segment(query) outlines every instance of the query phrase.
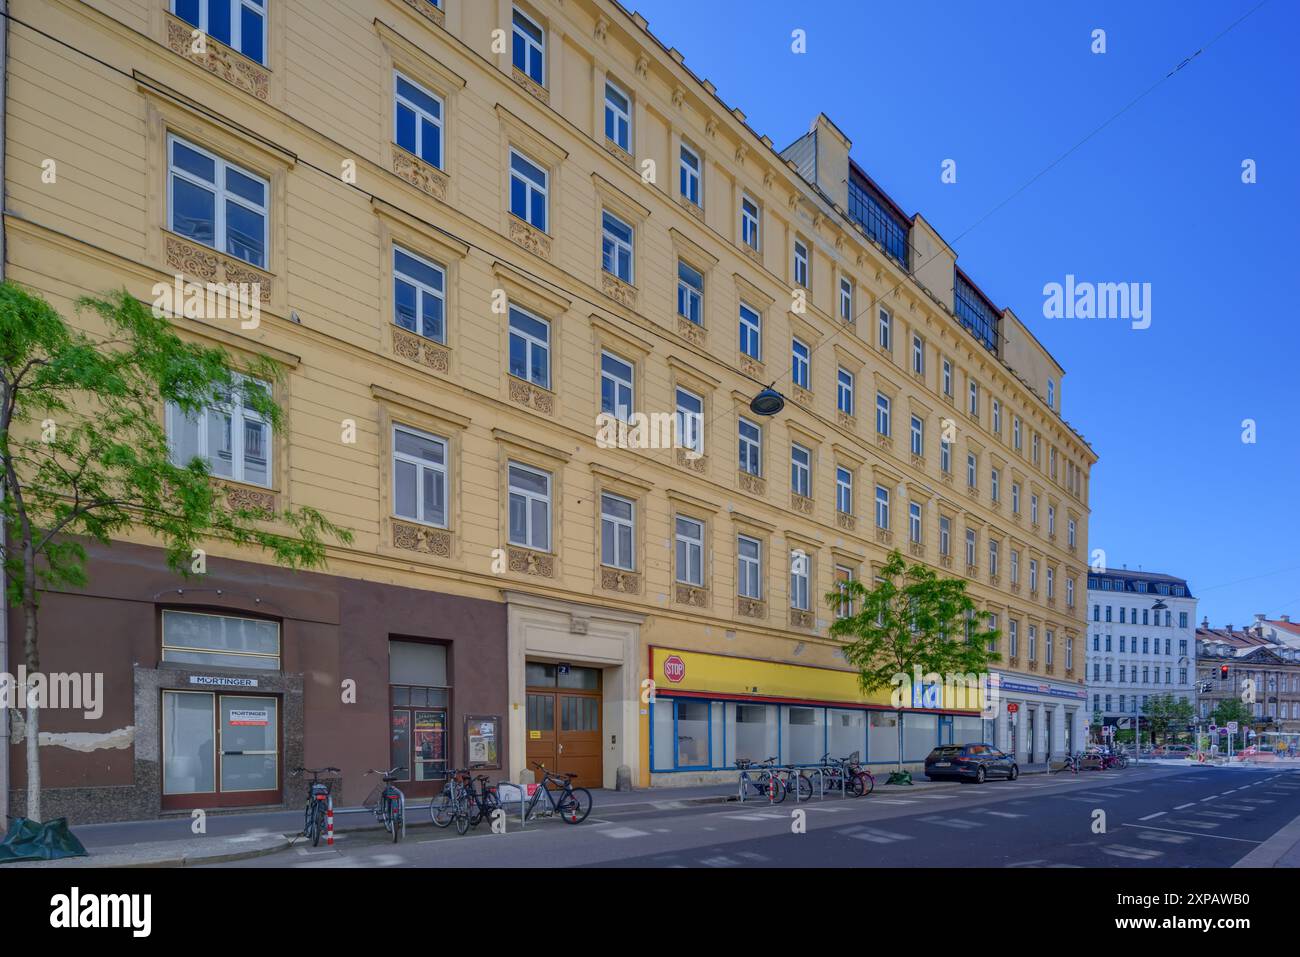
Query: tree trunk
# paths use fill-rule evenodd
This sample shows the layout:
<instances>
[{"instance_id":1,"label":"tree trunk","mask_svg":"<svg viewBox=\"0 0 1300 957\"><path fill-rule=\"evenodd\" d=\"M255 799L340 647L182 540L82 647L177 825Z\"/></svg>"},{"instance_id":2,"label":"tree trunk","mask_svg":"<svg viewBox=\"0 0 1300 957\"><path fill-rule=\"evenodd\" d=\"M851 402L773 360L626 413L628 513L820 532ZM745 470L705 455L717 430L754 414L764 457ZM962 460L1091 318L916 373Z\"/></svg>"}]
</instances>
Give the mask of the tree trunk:
<instances>
[{"instance_id":1,"label":"tree trunk","mask_svg":"<svg viewBox=\"0 0 1300 957\"><path fill-rule=\"evenodd\" d=\"M901 774L903 770L903 743L904 739L903 730L903 711L897 712L898 736L898 762L897 771Z\"/></svg>"},{"instance_id":2,"label":"tree trunk","mask_svg":"<svg viewBox=\"0 0 1300 957\"><path fill-rule=\"evenodd\" d=\"M38 822L42 821L41 798L41 779L39 757L39 709L25 686L26 706L26 763L27 795L26 818ZM23 593L25 661L29 679L39 672L39 654L37 642L37 616L35 556L29 539L24 543L25 573Z\"/></svg>"}]
</instances>

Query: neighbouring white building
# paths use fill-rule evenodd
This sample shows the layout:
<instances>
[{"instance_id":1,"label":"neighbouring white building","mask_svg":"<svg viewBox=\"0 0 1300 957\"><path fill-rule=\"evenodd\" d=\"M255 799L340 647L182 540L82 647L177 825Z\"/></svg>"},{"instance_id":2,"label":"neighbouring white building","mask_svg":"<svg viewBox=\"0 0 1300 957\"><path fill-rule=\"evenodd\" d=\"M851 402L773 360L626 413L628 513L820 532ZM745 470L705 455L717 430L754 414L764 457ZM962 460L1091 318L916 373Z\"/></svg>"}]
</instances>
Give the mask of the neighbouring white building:
<instances>
[{"instance_id":1,"label":"neighbouring white building","mask_svg":"<svg viewBox=\"0 0 1300 957\"><path fill-rule=\"evenodd\" d=\"M1125 569L1090 570L1088 581L1088 631L1086 641L1086 683L1090 716L1100 716L1104 724L1131 728L1150 697L1172 695L1196 706L1196 601L1186 581L1170 575Z\"/></svg>"}]
</instances>

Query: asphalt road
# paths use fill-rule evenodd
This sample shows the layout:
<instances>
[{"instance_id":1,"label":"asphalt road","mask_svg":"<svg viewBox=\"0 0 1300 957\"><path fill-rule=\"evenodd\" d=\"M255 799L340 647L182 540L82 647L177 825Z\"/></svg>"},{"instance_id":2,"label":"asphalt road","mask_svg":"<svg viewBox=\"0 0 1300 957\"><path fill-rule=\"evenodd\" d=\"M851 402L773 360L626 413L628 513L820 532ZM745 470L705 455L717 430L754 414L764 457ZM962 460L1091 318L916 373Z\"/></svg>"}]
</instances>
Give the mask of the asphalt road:
<instances>
[{"instance_id":1,"label":"asphalt road","mask_svg":"<svg viewBox=\"0 0 1300 957\"><path fill-rule=\"evenodd\" d=\"M598 802L588 821L575 827L551 820L493 835L485 824L464 837L427 826L410 828L404 842L395 845L376 832L346 832L333 849L298 846L266 857L212 866L329 868L523 866L684 867L805 866L844 867L1229 867L1300 815L1300 771L1142 766L1119 771L1023 776L1017 781L980 784L945 783L915 788L882 788L860 800L833 798L780 806L724 804L603 813Z\"/></svg>"}]
</instances>

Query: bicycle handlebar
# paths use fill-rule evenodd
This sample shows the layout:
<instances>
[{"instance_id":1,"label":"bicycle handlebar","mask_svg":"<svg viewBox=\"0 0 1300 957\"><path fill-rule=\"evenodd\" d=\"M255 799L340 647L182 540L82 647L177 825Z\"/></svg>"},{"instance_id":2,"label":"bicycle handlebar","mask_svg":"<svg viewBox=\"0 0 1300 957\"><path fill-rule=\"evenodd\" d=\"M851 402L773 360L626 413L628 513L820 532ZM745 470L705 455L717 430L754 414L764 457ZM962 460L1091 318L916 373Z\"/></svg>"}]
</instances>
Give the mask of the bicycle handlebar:
<instances>
[{"instance_id":1,"label":"bicycle handlebar","mask_svg":"<svg viewBox=\"0 0 1300 957\"><path fill-rule=\"evenodd\" d=\"M374 769L369 769L366 773L367 775L374 774L378 774L384 776L390 776L394 775L398 772L407 770L407 766L397 766L385 771Z\"/></svg>"},{"instance_id":2,"label":"bicycle handlebar","mask_svg":"<svg viewBox=\"0 0 1300 957\"><path fill-rule=\"evenodd\" d=\"M302 767L294 768L291 773L295 775L300 775L305 773L310 774L317 775L328 772L342 773L340 769L336 767L325 767L317 769L313 769Z\"/></svg>"}]
</instances>

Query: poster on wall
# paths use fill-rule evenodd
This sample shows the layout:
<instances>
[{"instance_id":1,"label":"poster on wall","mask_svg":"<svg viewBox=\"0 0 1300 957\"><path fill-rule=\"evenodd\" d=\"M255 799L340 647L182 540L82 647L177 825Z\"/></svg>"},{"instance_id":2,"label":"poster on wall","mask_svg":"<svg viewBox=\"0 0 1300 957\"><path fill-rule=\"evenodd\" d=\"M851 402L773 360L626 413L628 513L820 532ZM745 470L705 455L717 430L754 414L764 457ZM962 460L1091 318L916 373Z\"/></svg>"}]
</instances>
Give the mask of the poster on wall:
<instances>
[{"instance_id":1,"label":"poster on wall","mask_svg":"<svg viewBox=\"0 0 1300 957\"><path fill-rule=\"evenodd\" d=\"M497 768L501 767L499 753L499 716L465 715L466 754L468 766L472 768Z\"/></svg>"},{"instance_id":2,"label":"poster on wall","mask_svg":"<svg viewBox=\"0 0 1300 957\"><path fill-rule=\"evenodd\" d=\"M439 710L415 711L414 716L414 753L417 766L416 780L421 781L437 780L442 777L446 763L445 743L446 729L446 712Z\"/></svg>"}]
</instances>

